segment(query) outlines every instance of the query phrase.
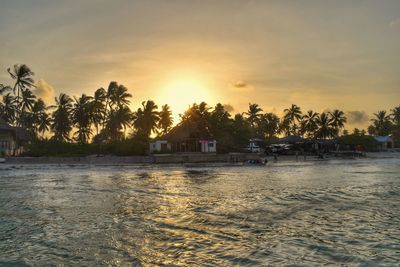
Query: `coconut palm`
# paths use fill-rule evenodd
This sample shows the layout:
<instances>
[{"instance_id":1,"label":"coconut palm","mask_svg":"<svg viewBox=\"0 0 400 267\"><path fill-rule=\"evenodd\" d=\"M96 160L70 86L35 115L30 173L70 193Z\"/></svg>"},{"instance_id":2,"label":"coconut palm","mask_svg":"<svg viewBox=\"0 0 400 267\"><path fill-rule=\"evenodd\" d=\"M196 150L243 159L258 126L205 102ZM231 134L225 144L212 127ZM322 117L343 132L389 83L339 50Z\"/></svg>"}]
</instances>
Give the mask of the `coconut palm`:
<instances>
[{"instance_id":1,"label":"coconut palm","mask_svg":"<svg viewBox=\"0 0 400 267\"><path fill-rule=\"evenodd\" d=\"M250 125L247 119L245 118L244 113L237 113L239 114L235 114L235 115L232 122L232 134L235 140L238 144L239 145L243 147L243 146L247 145L248 142L251 137L251 132Z\"/></svg>"},{"instance_id":2,"label":"coconut palm","mask_svg":"<svg viewBox=\"0 0 400 267\"><path fill-rule=\"evenodd\" d=\"M151 100L147 100L149 101L143 101L142 103L142 107L137 110L134 114L133 119L133 125L137 131L138 134L144 137L148 138L151 134L152 132L156 132L157 126L159 119L159 114L157 111L157 105Z\"/></svg>"},{"instance_id":3,"label":"coconut palm","mask_svg":"<svg viewBox=\"0 0 400 267\"><path fill-rule=\"evenodd\" d=\"M42 138L44 137L44 133L50 130L51 124L51 118L48 113L41 113L38 118L37 121L37 132L40 133L41 133Z\"/></svg>"},{"instance_id":4,"label":"coconut palm","mask_svg":"<svg viewBox=\"0 0 400 267\"><path fill-rule=\"evenodd\" d=\"M329 114L330 113L322 112L316 119L317 128L315 132L314 137L323 139L328 138L334 137L335 135L335 130L331 125L331 118Z\"/></svg>"},{"instance_id":5,"label":"coconut palm","mask_svg":"<svg viewBox=\"0 0 400 267\"><path fill-rule=\"evenodd\" d=\"M72 100L67 94L61 93L58 98L55 98L56 105L52 107L57 108L52 114L53 120L51 125L51 129L54 134L53 138L62 141L66 141L70 140L70 133L72 129L72 122L70 114L72 113L72 107L73 109Z\"/></svg>"},{"instance_id":6,"label":"coconut palm","mask_svg":"<svg viewBox=\"0 0 400 267\"><path fill-rule=\"evenodd\" d=\"M279 129L279 122L280 122L279 118L276 114L272 113L266 113L261 116L259 122L258 132L258 136L267 138L269 139L275 136Z\"/></svg>"},{"instance_id":7,"label":"coconut palm","mask_svg":"<svg viewBox=\"0 0 400 267\"><path fill-rule=\"evenodd\" d=\"M334 134L337 136L342 128L344 128L345 123L347 122L347 118L345 116L344 112L340 110L336 109L329 113L331 118L331 125L335 130L336 133Z\"/></svg>"},{"instance_id":8,"label":"coconut palm","mask_svg":"<svg viewBox=\"0 0 400 267\"><path fill-rule=\"evenodd\" d=\"M21 108L21 112L28 112L32 111L33 105L34 105L36 100L36 96L28 89L22 89L21 99L20 104L19 102Z\"/></svg>"},{"instance_id":9,"label":"coconut palm","mask_svg":"<svg viewBox=\"0 0 400 267\"><path fill-rule=\"evenodd\" d=\"M301 132L311 138L318 127L316 121L319 115L318 113L311 110L310 110L305 114L303 116L301 122Z\"/></svg>"},{"instance_id":10,"label":"coconut palm","mask_svg":"<svg viewBox=\"0 0 400 267\"><path fill-rule=\"evenodd\" d=\"M377 135L386 135L390 134L391 128L392 128L392 124L390 118L390 114L387 114L387 112L382 110L376 113L372 114L376 117L370 120L373 122L373 126L375 127L375 131Z\"/></svg>"},{"instance_id":11,"label":"coconut palm","mask_svg":"<svg viewBox=\"0 0 400 267\"><path fill-rule=\"evenodd\" d=\"M255 128L263 110L260 108L258 104L253 104L249 103L249 108L247 112L245 113L248 117L247 119L249 122L251 127L254 128Z\"/></svg>"},{"instance_id":12,"label":"coconut palm","mask_svg":"<svg viewBox=\"0 0 400 267\"><path fill-rule=\"evenodd\" d=\"M7 92L12 90L12 88L10 86L2 84L0 84L0 95L2 95Z\"/></svg>"},{"instance_id":13,"label":"coconut palm","mask_svg":"<svg viewBox=\"0 0 400 267\"><path fill-rule=\"evenodd\" d=\"M160 112L159 113L159 118L157 127L160 129L160 133L163 135L167 134L172 127L173 123L172 111L171 111L170 107L166 104L164 105L163 105Z\"/></svg>"},{"instance_id":14,"label":"coconut palm","mask_svg":"<svg viewBox=\"0 0 400 267\"><path fill-rule=\"evenodd\" d=\"M217 103L210 115L211 118L217 123L221 123L225 122L229 120L230 116L229 112L226 111L224 105L220 104L222 103Z\"/></svg>"},{"instance_id":15,"label":"coconut palm","mask_svg":"<svg viewBox=\"0 0 400 267\"><path fill-rule=\"evenodd\" d=\"M42 133L42 137L44 133L44 132L48 130L49 130L50 124L50 118L46 112L47 108L43 100L39 98L37 101L35 101L32 107L32 112L34 123L34 127L33 131L35 136L37 137L38 133Z\"/></svg>"},{"instance_id":16,"label":"coconut palm","mask_svg":"<svg viewBox=\"0 0 400 267\"><path fill-rule=\"evenodd\" d=\"M0 114L2 119L9 124L13 125L15 121L16 117L17 108L16 101L15 97L14 97L9 93L7 93L7 94L3 96L3 102L1 103L0 110L1 114Z\"/></svg>"},{"instance_id":17,"label":"coconut palm","mask_svg":"<svg viewBox=\"0 0 400 267\"><path fill-rule=\"evenodd\" d=\"M92 119L94 125L96 129L96 135L100 134L99 133L99 126L102 125L104 126L104 122L106 118L107 112L107 103L106 105L107 97L107 93L105 89L104 88L100 88L95 91L94 95L93 100L91 103L91 107Z\"/></svg>"},{"instance_id":18,"label":"coconut palm","mask_svg":"<svg viewBox=\"0 0 400 267\"><path fill-rule=\"evenodd\" d=\"M130 100L128 99L132 97L132 96L128 91L128 90L124 85L120 85L116 86L116 82L114 85L113 81L110 85L111 87L109 93L109 99L110 105L112 109L115 109L127 106L130 104Z\"/></svg>"},{"instance_id":19,"label":"coconut palm","mask_svg":"<svg viewBox=\"0 0 400 267\"><path fill-rule=\"evenodd\" d=\"M82 94L82 96L78 99L74 97L75 103L72 112L72 121L77 129L75 133L75 140L82 144L86 144L90 138L92 131L91 132L92 114L92 108L91 101L92 97Z\"/></svg>"},{"instance_id":20,"label":"coconut palm","mask_svg":"<svg viewBox=\"0 0 400 267\"><path fill-rule=\"evenodd\" d=\"M22 65L14 64L13 69L9 68L7 70L11 77L11 78L15 80L15 85L14 83L13 89L14 95L16 90L17 90L17 101L19 104L20 98L20 92L25 89L29 89L34 86L34 81L32 77L34 74L27 65L23 64Z\"/></svg>"},{"instance_id":21,"label":"coconut palm","mask_svg":"<svg viewBox=\"0 0 400 267\"><path fill-rule=\"evenodd\" d=\"M282 118L279 125L278 132L279 134L283 134L287 136L289 136L291 134L291 130L292 130L290 125L290 121L286 118L284 116L283 120Z\"/></svg>"},{"instance_id":22,"label":"coconut palm","mask_svg":"<svg viewBox=\"0 0 400 267\"><path fill-rule=\"evenodd\" d=\"M292 134L296 134L297 132L298 127L296 122L298 122L300 121L302 117L302 113L300 107L294 104L292 104L290 108L284 109L284 119L291 127L292 128L291 131Z\"/></svg>"},{"instance_id":23,"label":"coconut palm","mask_svg":"<svg viewBox=\"0 0 400 267\"><path fill-rule=\"evenodd\" d=\"M392 114L391 112L391 117L393 121L394 124L398 126L400 126L400 106L394 108L391 110Z\"/></svg>"},{"instance_id":24,"label":"coconut palm","mask_svg":"<svg viewBox=\"0 0 400 267\"><path fill-rule=\"evenodd\" d=\"M125 106L120 108L116 110L111 110L107 121L106 126L103 130L104 130L106 136L110 139L115 141L116 140L121 140L124 138L126 129L130 126L130 122L132 118L132 114L129 108L130 107Z\"/></svg>"}]
</instances>

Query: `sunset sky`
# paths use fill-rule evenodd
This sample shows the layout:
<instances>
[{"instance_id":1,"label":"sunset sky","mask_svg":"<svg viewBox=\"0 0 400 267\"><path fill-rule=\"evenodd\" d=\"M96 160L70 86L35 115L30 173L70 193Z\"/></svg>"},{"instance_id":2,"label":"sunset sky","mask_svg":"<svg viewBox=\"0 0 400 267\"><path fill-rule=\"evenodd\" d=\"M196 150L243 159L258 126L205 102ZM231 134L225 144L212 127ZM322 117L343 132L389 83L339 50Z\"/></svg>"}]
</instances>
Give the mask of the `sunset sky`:
<instances>
[{"instance_id":1,"label":"sunset sky","mask_svg":"<svg viewBox=\"0 0 400 267\"><path fill-rule=\"evenodd\" d=\"M335 108L340 108L347 112L351 126L362 127L367 123L372 112L382 109L388 110L400 104L400 0L331 1L295 0L291 1L241 0L150 0L143 1L123 0L71 0L67 1L47 0L0 0L0 83L12 83L5 69L17 63L24 63L31 67L39 84L37 93L47 100L62 92L77 96L82 93L91 94L99 87L107 87L109 82L113 80L125 85L133 95L132 108L136 108L144 100L153 99L159 105L167 103L174 109L175 115L182 112L191 102L204 100L212 105L219 102L233 106L233 113L245 111L249 102L256 102L267 111L273 111L279 114L292 103L298 104L304 111L311 109L318 111Z\"/></svg>"}]
</instances>

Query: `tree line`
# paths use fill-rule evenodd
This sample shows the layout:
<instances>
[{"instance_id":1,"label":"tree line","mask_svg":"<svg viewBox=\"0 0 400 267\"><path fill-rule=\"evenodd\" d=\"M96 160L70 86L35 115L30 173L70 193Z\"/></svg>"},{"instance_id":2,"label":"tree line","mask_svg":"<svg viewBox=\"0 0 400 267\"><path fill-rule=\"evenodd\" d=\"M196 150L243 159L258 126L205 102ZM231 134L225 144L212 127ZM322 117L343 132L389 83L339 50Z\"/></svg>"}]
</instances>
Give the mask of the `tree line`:
<instances>
[{"instance_id":1,"label":"tree line","mask_svg":"<svg viewBox=\"0 0 400 267\"><path fill-rule=\"evenodd\" d=\"M110 82L107 88L100 88L95 91L93 96L84 94L79 97L71 97L63 93L56 97L54 105L49 106L41 99L36 97L32 90L35 86L32 70L26 65L22 63L6 70L15 83L11 85L0 84L0 94L3 95L0 105L0 117L11 125L26 128L35 139L47 140L47 135L52 140L63 142L73 142L81 144L114 142L134 138L146 141L152 136L162 136L168 133L174 124L171 108L166 104L159 108L153 100L144 101L139 109L132 111L129 106L132 96L125 86L114 81ZM303 113L300 107L294 104L284 110L284 115L280 118L277 114L270 112L264 113L262 108L258 104L250 103L246 112L232 115L228 112L225 106L220 103L211 108L206 102L192 104L181 116L179 124L191 123L198 125L199 135L203 131L211 134L218 142L221 150L233 150L246 144L250 138L258 138L270 140L283 135L299 135L305 137L318 139L335 138L342 134L349 134L344 128L347 120L344 112L338 109L328 112L317 112L310 110ZM398 133L400 122L400 105L389 112L383 111L376 112L367 131L373 135L386 135L392 133Z\"/></svg>"}]
</instances>

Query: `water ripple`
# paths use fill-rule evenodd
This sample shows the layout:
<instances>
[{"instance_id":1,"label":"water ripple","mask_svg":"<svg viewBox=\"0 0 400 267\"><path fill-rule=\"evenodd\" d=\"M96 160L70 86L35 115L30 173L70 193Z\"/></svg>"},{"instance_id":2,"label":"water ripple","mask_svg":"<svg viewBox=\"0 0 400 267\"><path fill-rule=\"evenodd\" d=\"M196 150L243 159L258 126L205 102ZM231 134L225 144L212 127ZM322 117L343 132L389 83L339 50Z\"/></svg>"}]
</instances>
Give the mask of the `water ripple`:
<instances>
[{"instance_id":1,"label":"water ripple","mask_svg":"<svg viewBox=\"0 0 400 267\"><path fill-rule=\"evenodd\" d=\"M384 160L325 161L289 164L282 163L270 164L264 168L245 167L241 168L188 168L176 166L93 166L76 165L72 166L54 165L11 166L3 165L0 171L0 266L82 265L138 266L142 265L201 266L222 266L297 265L312 266L329 265L396 266L400 260L400 206L400 160Z\"/></svg>"}]
</instances>

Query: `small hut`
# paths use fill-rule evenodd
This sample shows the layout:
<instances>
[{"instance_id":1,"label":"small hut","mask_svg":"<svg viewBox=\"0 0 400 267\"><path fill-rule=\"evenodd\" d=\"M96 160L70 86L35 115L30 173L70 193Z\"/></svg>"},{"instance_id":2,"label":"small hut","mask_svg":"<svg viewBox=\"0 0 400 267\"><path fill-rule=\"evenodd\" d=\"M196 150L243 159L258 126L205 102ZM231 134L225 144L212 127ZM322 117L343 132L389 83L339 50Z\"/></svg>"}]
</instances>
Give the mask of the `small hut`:
<instances>
[{"instance_id":1,"label":"small hut","mask_svg":"<svg viewBox=\"0 0 400 267\"><path fill-rule=\"evenodd\" d=\"M207 127L203 127L198 123L188 122L179 124L172 129L169 133L157 139L150 142L150 153L161 152L184 153L216 153L216 140L213 139Z\"/></svg>"},{"instance_id":2,"label":"small hut","mask_svg":"<svg viewBox=\"0 0 400 267\"><path fill-rule=\"evenodd\" d=\"M389 149L394 148L394 141L391 136L375 136L374 139L378 142L380 150L385 150Z\"/></svg>"}]
</instances>

